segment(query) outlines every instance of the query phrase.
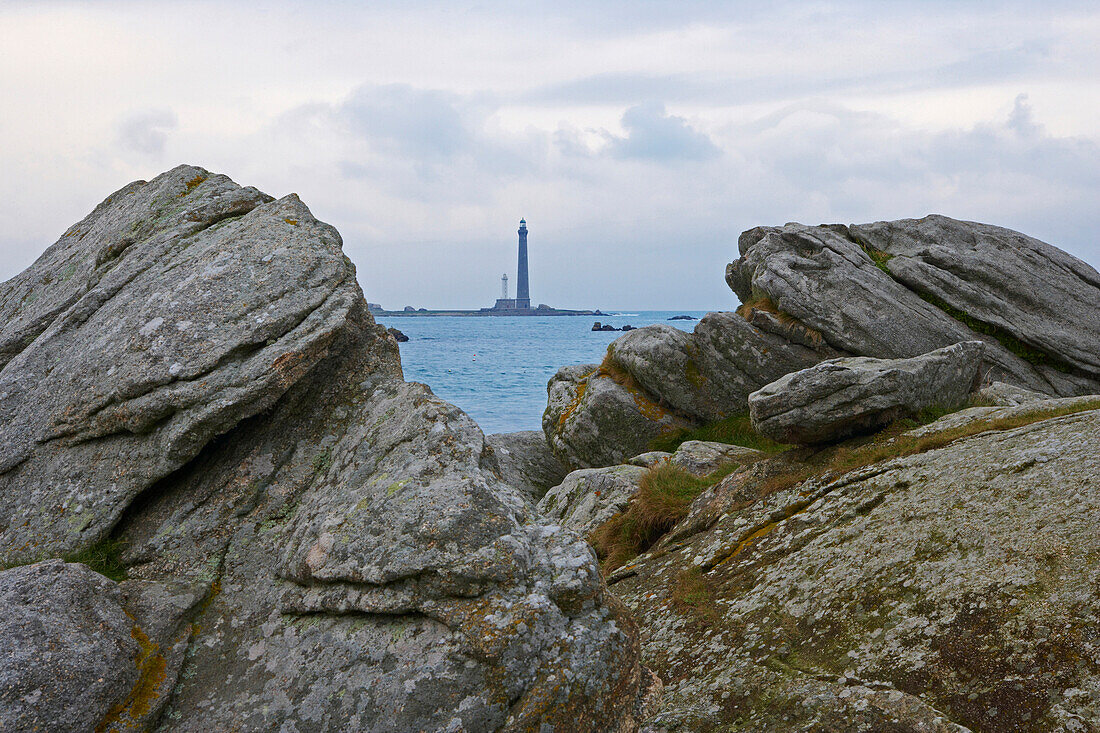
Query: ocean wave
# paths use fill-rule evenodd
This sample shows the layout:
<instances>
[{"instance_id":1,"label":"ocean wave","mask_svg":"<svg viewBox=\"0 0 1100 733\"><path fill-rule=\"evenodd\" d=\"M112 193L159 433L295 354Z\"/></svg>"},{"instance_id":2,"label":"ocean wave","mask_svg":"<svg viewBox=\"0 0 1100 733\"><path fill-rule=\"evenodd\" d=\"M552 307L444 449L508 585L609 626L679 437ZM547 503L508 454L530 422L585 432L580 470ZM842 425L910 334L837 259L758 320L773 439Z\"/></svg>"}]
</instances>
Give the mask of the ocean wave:
<instances>
[{"instance_id":1,"label":"ocean wave","mask_svg":"<svg viewBox=\"0 0 1100 733\"><path fill-rule=\"evenodd\" d=\"M611 313L606 316L613 317L638 317L641 315L638 313Z\"/></svg>"}]
</instances>

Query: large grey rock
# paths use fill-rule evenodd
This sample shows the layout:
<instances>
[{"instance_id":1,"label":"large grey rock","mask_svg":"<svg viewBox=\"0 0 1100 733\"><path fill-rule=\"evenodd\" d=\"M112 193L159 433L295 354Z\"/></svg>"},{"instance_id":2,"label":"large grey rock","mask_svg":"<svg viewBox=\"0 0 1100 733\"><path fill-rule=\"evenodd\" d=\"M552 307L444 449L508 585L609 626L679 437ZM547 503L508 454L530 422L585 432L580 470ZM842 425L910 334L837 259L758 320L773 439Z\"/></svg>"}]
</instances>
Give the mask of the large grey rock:
<instances>
[{"instance_id":1,"label":"large grey rock","mask_svg":"<svg viewBox=\"0 0 1100 733\"><path fill-rule=\"evenodd\" d=\"M619 463L645 450L654 439L681 428L690 427L747 411L747 395L786 373L802 369L841 353L821 343L791 341L792 334L805 332L803 328L768 322L763 330L735 313L708 313L689 334L663 324L634 330L612 342L604 364L562 368L548 384L548 406L543 418L543 427L553 452L570 467L606 466Z\"/></svg>"},{"instance_id":2,"label":"large grey rock","mask_svg":"<svg viewBox=\"0 0 1100 733\"><path fill-rule=\"evenodd\" d=\"M932 406L955 407L964 402L974 386L984 349L983 342L970 340L908 359L884 360L862 357L851 357L825 361L811 368L789 374L753 393L749 399L749 410L754 430L779 442L808 444L835 440L879 427Z\"/></svg>"},{"instance_id":3,"label":"large grey rock","mask_svg":"<svg viewBox=\"0 0 1100 733\"><path fill-rule=\"evenodd\" d=\"M655 399L636 385L621 383L599 365L563 366L548 383L548 404L542 419L544 432L552 451L569 468L609 466L619 464L643 451L655 438L698 424L659 404Z\"/></svg>"},{"instance_id":4,"label":"large grey rock","mask_svg":"<svg viewBox=\"0 0 1100 733\"><path fill-rule=\"evenodd\" d=\"M997 328L1094 379L1100 379L1100 273L1086 263L1042 241L1005 228L933 215L917 220L910 219L851 226L850 233L860 241L890 256L885 265L895 278L915 292L930 295L977 320ZM1050 369L1040 362L1041 372Z\"/></svg>"},{"instance_id":5,"label":"large grey rock","mask_svg":"<svg viewBox=\"0 0 1100 733\"><path fill-rule=\"evenodd\" d=\"M1096 507L1100 505L1100 409L1008 429L986 431L935 450L879 463L834 479L816 479L762 494L750 505L721 512L715 522L640 560L613 587L647 631L643 646L644 661L666 681L662 708L642 730L865 731L1089 731L1100 728L1100 643L1094 630L1100 626L1100 535L1096 531ZM1065 408L1060 400L1044 407Z\"/></svg>"},{"instance_id":6,"label":"large grey rock","mask_svg":"<svg viewBox=\"0 0 1100 733\"><path fill-rule=\"evenodd\" d=\"M137 494L189 461L213 437L268 407L323 356L359 294L352 264L342 255L340 237L333 228L316 220L294 194L278 200L198 168L181 166L147 183L139 182L119 190L58 240L26 271L0 287L0 353L7 354L0 375L0 558L28 560L87 547L105 535Z\"/></svg>"},{"instance_id":7,"label":"large grey rock","mask_svg":"<svg viewBox=\"0 0 1100 733\"><path fill-rule=\"evenodd\" d=\"M134 582L118 584L79 564L51 560L0 572L0 719L0 731L59 730L128 730L142 728L155 719L173 687L191 631L190 624L181 623L182 611L202 598L184 586Z\"/></svg>"},{"instance_id":8,"label":"large grey rock","mask_svg":"<svg viewBox=\"0 0 1100 733\"><path fill-rule=\"evenodd\" d=\"M977 395L978 399L985 404L1003 406L1013 406L1041 401L1046 399L1046 395L1002 382L994 382L980 388Z\"/></svg>"},{"instance_id":9,"label":"large grey rock","mask_svg":"<svg viewBox=\"0 0 1100 733\"><path fill-rule=\"evenodd\" d=\"M132 636L134 622L127 617L117 585L83 566L55 560L0 572L0 707L0 729L15 731L47 730L93 730L137 683L140 671L135 662L142 654L137 639Z\"/></svg>"},{"instance_id":10,"label":"large grey rock","mask_svg":"<svg viewBox=\"0 0 1100 733\"><path fill-rule=\"evenodd\" d=\"M550 489L539 503L538 508L541 514L580 534L584 537L617 514L625 511L638 490L641 479L647 472L646 468L634 465L619 465L605 468L581 469L570 473L561 484Z\"/></svg>"},{"instance_id":11,"label":"large grey rock","mask_svg":"<svg viewBox=\"0 0 1100 733\"><path fill-rule=\"evenodd\" d=\"M560 483L569 471L557 458L550 449L543 431L521 431L486 435L486 440L496 456L504 482L520 489L536 503L551 487Z\"/></svg>"},{"instance_id":12,"label":"large grey rock","mask_svg":"<svg viewBox=\"0 0 1100 733\"><path fill-rule=\"evenodd\" d=\"M1084 351L1095 353L1095 328L1086 326L1080 344L1070 347L1077 323L1098 320L1097 274L1089 266L1043 243L994 227L934 217L922 220L860 225L758 227L743 233L739 241L741 258L727 267L727 282L745 303L766 295L781 311L817 332L832 347L851 354L879 358L907 358L965 340L985 340L987 377L1053 395L1070 396L1098 391L1100 384ZM1054 360L1070 365L1070 372L1024 360L983 327L979 333L968 327L962 312L969 308L976 311L968 316L1004 330L1033 349L1046 350ZM1021 329L1001 325L1032 306L1036 307ZM954 315L920 296L931 296L956 309ZM1030 268L1031 274L1017 279L1011 274ZM1009 309L996 319L991 314L1003 305ZM1058 336L1041 338L1037 334L1044 331Z\"/></svg>"},{"instance_id":13,"label":"large grey rock","mask_svg":"<svg viewBox=\"0 0 1100 733\"><path fill-rule=\"evenodd\" d=\"M647 679L638 663L636 630L603 585L591 549L575 535L541 520L519 491L502 480L497 460L476 423L421 385L403 382L396 342L371 318L334 230L313 219L293 197L260 205L243 217L181 236L177 218L127 247L89 288L101 304L91 319L76 319L80 298L5 365L0 382L49 393L19 394L20 424L34 429L29 439L5 424L9 465L1 477L0 561L68 552L107 534L121 544L130 579L120 585L128 610L153 630L192 625L165 663L182 665L161 713L136 725L184 731L351 730L633 730L642 711ZM141 217L130 197L145 196L154 211L165 192L200 211L238 194L226 178L207 190L192 169L177 169L151 182L126 188L130 209L99 208L114 218L106 233L129 230L124 217ZM81 407L108 384L108 372L126 387L92 409ZM62 439L43 427L63 422L76 432ZM129 275L107 292L103 284L122 271ZM81 245L95 251L103 239L98 234ZM19 700L34 690L23 687L12 692ZM61 359L49 372L46 353Z\"/></svg>"},{"instance_id":14,"label":"large grey rock","mask_svg":"<svg viewBox=\"0 0 1100 733\"><path fill-rule=\"evenodd\" d=\"M609 347L608 358L632 377L641 388L657 402L699 421L706 422L744 411L748 394L785 373L807 367L837 352L823 352L753 326L738 314L717 312L704 315L691 334L660 324L637 329L619 338Z\"/></svg>"}]
</instances>

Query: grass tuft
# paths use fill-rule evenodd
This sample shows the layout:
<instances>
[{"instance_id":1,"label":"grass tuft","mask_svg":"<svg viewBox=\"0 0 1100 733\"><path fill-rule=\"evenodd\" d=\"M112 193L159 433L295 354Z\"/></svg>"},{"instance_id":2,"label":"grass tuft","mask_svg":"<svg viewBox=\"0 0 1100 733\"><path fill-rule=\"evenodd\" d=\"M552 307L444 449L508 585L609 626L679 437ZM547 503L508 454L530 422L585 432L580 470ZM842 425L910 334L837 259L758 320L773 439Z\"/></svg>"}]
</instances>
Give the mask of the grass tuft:
<instances>
[{"instance_id":1,"label":"grass tuft","mask_svg":"<svg viewBox=\"0 0 1100 733\"><path fill-rule=\"evenodd\" d=\"M885 252L877 249L864 242L859 242L859 246L871 259L878 268L892 278L895 277L886 264L894 255Z\"/></svg>"},{"instance_id":2,"label":"grass tuft","mask_svg":"<svg viewBox=\"0 0 1100 733\"><path fill-rule=\"evenodd\" d=\"M591 534L589 539L607 572L619 567L651 546L688 514L692 501L706 489L722 480L737 468L739 464L731 463L704 477L697 477L673 465L662 463L652 468L642 477L638 491L625 512L619 514L598 527Z\"/></svg>"},{"instance_id":3,"label":"grass tuft","mask_svg":"<svg viewBox=\"0 0 1100 733\"><path fill-rule=\"evenodd\" d=\"M104 538L87 548L60 556L64 562L84 564L92 570L112 580L117 582L127 579L127 570L121 559L122 554L126 547L126 543L118 539ZM50 555L35 559L9 563L0 563L0 571L33 564L50 559Z\"/></svg>"},{"instance_id":4,"label":"grass tuft","mask_svg":"<svg viewBox=\"0 0 1100 733\"><path fill-rule=\"evenodd\" d=\"M108 538L104 538L86 549L62 557L67 562L84 564L93 570L116 582L127 579L126 568L122 562L121 556L126 544L121 540Z\"/></svg>"},{"instance_id":5,"label":"grass tuft","mask_svg":"<svg viewBox=\"0 0 1100 733\"><path fill-rule=\"evenodd\" d=\"M699 620L708 623L717 620L719 613L715 603L713 591L708 581L699 568L691 568L680 573L675 580L670 596L674 608L681 613L694 616Z\"/></svg>"},{"instance_id":6,"label":"grass tuft","mask_svg":"<svg viewBox=\"0 0 1100 733\"><path fill-rule=\"evenodd\" d=\"M1022 341L1004 329L977 319L965 312L950 305L932 294L918 291L917 294L925 301L935 306L977 333L993 337L1010 352L1034 365L1051 367L1064 373L1071 373L1073 369L1055 357Z\"/></svg>"}]
</instances>

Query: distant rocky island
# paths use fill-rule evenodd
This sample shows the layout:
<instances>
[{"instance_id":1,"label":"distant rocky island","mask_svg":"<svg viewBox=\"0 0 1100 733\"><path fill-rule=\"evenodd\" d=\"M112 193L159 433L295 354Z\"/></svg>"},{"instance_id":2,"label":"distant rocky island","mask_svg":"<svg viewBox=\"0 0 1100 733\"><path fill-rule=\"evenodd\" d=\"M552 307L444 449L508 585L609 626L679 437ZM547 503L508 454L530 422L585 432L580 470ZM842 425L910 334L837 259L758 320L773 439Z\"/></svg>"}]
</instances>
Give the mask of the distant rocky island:
<instances>
[{"instance_id":1,"label":"distant rocky island","mask_svg":"<svg viewBox=\"0 0 1100 733\"><path fill-rule=\"evenodd\" d=\"M486 436L466 414L404 377L395 335L375 322L338 234L293 194L278 199L198 167L182 166L114 192L0 292L0 731L595 731L661 733L677 731L1088 731L1100 729L1100 450L1100 273L1045 242L1003 228L939 216L857 225L755 227L733 242L725 280L743 304L737 311L709 313L689 333L664 324L635 329L615 339L600 363L563 366L550 381L542 430Z\"/></svg>"}]
</instances>

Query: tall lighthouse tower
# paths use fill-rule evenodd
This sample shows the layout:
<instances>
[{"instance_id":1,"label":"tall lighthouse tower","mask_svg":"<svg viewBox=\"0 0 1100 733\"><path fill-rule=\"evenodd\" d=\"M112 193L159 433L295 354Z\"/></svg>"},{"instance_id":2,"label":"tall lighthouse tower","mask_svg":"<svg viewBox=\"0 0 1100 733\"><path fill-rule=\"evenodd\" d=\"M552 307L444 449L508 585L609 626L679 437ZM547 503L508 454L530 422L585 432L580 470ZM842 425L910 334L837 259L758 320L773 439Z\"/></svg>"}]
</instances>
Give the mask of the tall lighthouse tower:
<instances>
[{"instance_id":1,"label":"tall lighthouse tower","mask_svg":"<svg viewBox=\"0 0 1100 733\"><path fill-rule=\"evenodd\" d=\"M521 219L518 231L519 236L518 255L518 270L515 309L527 310L531 308L528 274L527 229L525 219Z\"/></svg>"}]
</instances>

